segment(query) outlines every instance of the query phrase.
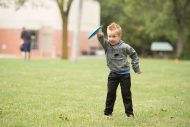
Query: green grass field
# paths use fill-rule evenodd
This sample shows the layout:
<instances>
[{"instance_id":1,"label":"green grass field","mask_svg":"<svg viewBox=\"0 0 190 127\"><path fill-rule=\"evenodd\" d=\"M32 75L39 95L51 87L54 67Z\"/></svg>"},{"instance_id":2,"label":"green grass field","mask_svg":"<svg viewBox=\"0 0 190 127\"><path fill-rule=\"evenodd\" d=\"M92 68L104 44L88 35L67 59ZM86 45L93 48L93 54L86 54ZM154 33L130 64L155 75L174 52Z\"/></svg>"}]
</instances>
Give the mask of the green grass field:
<instances>
[{"instance_id":1,"label":"green grass field","mask_svg":"<svg viewBox=\"0 0 190 127\"><path fill-rule=\"evenodd\" d=\"M141 59L141 68L143 73L140 76L132 72L132 89L135 118L127 118L124 113L124 109L119 86L117 93L117 98L112 118L107 120L103 115L107 85L107 75L109 71L106 66L105 59L80 59L76 64L69 61L65 61L57 59L49 60L36 60L26 61L19 59L0 59L0 126L3 127L190 127L190 61L181 61L177 66L174 62L174 60L163 60Z\"/></svg>"}]
</instances>

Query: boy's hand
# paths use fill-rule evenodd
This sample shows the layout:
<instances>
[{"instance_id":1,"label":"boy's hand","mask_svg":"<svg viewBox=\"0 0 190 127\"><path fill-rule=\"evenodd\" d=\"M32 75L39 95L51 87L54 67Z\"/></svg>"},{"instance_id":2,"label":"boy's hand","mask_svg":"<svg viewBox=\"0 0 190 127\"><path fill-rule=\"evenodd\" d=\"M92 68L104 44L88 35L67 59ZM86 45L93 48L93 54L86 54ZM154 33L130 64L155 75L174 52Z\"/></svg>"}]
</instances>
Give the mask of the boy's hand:
<instances>
[{"instance_id":1,"label":"boy's hand","mask_svg":"<svg viewBox=\"0 0 190 127\"><path fill-rule=\"evenodd\" d=\"M101 29L97 32L97 36L100 37L104 35L104 32L103 34L102 29Z\"/></svg>"},{"instance_id":2,"label":"boy's hand","mask_svg":"<svg viewBox=\"0 0 190 127\"><path fill-rule=\"evenodd\" d=\"M140 74L142 73L140 69L141 68L137 68L133 71L135 71L135 73Z\"/></svg>"},{"instance_id":3,"label":"boy's hand","mask_svg":"<svg viewBox=\"0 0 190 127\"><path fill-rule=\"evenodd\" d=\"M143 72L140 71L135 73L140 74Z\"/></svg>"}]
</instances>

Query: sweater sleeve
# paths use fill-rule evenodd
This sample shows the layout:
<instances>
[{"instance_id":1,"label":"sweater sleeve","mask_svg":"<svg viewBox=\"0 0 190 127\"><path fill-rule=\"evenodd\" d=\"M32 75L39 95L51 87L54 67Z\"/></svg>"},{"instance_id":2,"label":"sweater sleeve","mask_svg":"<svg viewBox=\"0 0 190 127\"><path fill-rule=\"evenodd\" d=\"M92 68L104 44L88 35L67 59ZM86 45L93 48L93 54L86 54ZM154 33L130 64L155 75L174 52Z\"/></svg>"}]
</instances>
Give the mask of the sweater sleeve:
<instances>
[{"instance_id":1,"label":"sweater sleeve","mask_svg":"<svg viewBox=\"0 0 190 127\"><path fill-rule=\"evenodd\" d=\"M127 53L131 59L132 69L133 67L134 72L141 72L140 69L139 62L139 58L136 52L132 47L128 45L127 48Z\"/></svg>"},{"instance_id":2,"label":"sweater sleeve","mask_svg":"<svg viewBox=\"0 0 190 127\"><path fill-rule=\"evenodd\" d=\"M97 36L98 39L100 43L104 49L106 51L107 51L107 47L108 43L106 39L105 40L104 36Z\"/></svg>"}]
</instances>

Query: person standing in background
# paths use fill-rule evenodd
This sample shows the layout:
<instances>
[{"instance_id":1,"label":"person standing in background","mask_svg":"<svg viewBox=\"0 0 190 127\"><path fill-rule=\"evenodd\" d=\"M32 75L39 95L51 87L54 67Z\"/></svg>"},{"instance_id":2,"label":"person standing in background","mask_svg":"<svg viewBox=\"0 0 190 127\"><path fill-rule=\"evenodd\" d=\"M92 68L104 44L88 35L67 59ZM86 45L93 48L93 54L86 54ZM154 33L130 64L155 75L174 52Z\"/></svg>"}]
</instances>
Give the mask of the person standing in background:
<instances>
[{"instance_id":1,"label":"person standing in background","mask_svg":"<svg viewBox=\"0 0 190 127\"><path fill-rule=\"evenodd\" d=\"M25 61L27 58L29 60L30 59L31 45L31 36L29 32L27 31L25 27L23 27L22 30L21 34L21 38L23 41L23 42L20 48L21 52L24 52L24 57Z\"/></svg>"}]
</instances>

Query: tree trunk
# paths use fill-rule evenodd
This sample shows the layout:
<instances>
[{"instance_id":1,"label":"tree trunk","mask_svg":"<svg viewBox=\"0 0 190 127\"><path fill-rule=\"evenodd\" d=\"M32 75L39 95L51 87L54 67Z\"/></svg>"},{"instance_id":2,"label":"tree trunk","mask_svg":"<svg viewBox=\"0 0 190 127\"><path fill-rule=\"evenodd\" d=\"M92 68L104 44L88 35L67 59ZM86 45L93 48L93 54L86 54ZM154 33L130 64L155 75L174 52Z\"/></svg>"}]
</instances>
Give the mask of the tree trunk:
<instances>
[{"instance_id":1,"label":"tree trunk","mask_svg":"<svg viewBox=\"0 0 190 127\"><path fill-rule=\"evenodd\" d=\"M62 59L68 59L69 55L68 57L68 31L67 33L68 25L68 18L71 5L73 1L74 0L56 0L56 2L60 11L60 12L62 19ZM65 7L66 4L66 9Z\"/></svg>"},{"instance_id":2,"label":"tree trunk","mask_svg":"<svg viewBox=\"0 0 190 127\"><path fill-rule=\"evenodd\" d=\"M184 44L184 19L182 18L180 18L178 23L178 27L177 38L178 36L177 48L176 53L178 59L181 55L183 50Z\"/></svg>"},{"instance_id":3,"label":"tree trunk","mask_svg":"<svg viewBox=\"0 0 190 127\"><path fill-rule=\"evenodd\" d=\"M62 17L63 22L62 25L62 59L68 59L68 35L67 31L68 27L68 16L64 15L66 16Z\"/></svg>"},{"instance_id":4,"label":"tree trunk","mask_svg":"<svg viewBox=\"0 0 190 127\"><path fill-rule=\"evenodd\" d=\"M176 56L178 59L181 55L183 51L185 40L185 20L188 14L188 10L189 0L183 1L183 8L182 10L182 5L180 4L178 0L173 0L174 8L173 7L174 14L176 18L177 26L178 27L177 30L177 35L178 41L176 47Z\"/></svg>"}]
</instances>

